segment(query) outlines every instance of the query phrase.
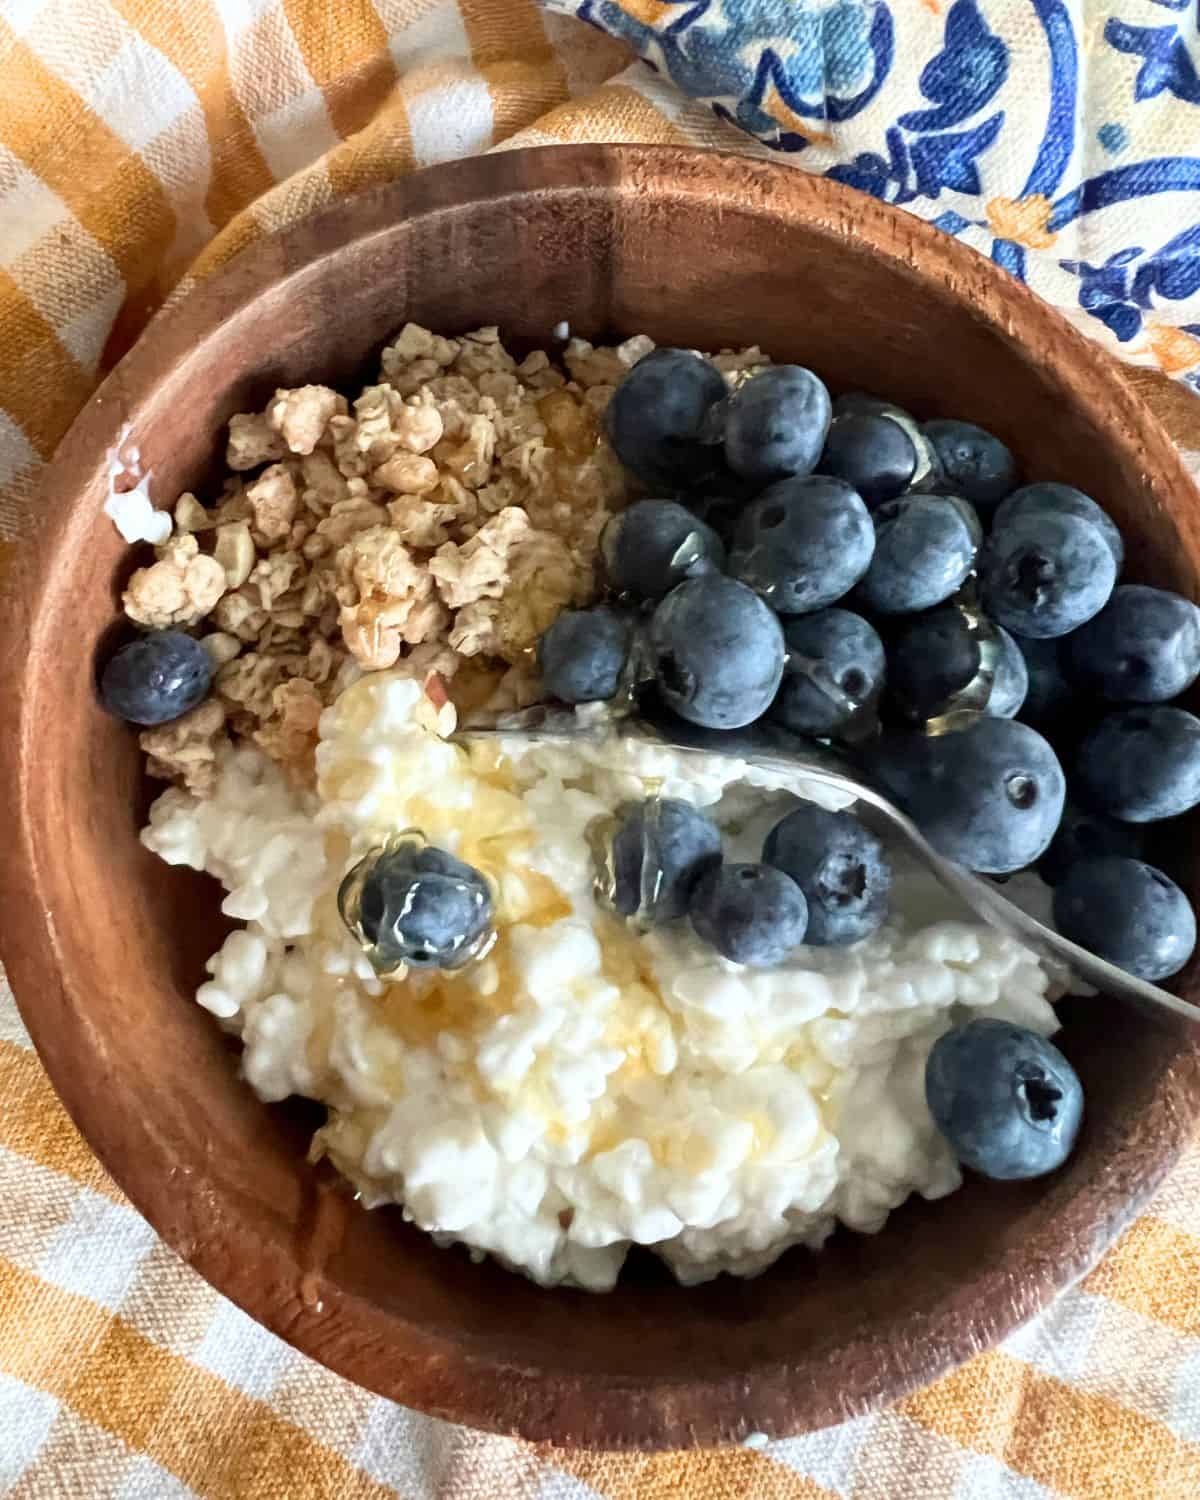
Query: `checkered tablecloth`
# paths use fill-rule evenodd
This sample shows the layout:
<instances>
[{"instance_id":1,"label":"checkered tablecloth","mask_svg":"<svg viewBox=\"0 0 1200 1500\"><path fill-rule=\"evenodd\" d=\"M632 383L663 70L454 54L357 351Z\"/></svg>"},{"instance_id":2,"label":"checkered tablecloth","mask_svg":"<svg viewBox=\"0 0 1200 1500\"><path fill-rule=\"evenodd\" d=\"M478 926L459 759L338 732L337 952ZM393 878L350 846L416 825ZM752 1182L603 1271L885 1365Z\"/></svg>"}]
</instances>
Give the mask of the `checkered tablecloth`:
<instances>
[{"instance_id":1,"label":"checkered tablecloth","mask_svg":"<svg viewBox=\"0 0 1200 1500\"><path fill-rule=\"evenodd\" d=\"M1200 106L1196 0L724 0L565 3L593 26L512 0L0 0L0 562L37 528L36 475L88 394L166 296L299 215L413 167L501 145L591 140L692 143L790 155L798 167L844 175L961 235L1026 278L1137 367L1131 374L1186 451L1200 457L1200 409L1186 385L1199 374ZM28 1500L403 1496L405 1500L943 1500L1193 1500L1200 1495L1200 1144L1094 1273L1029 1328L893 1409L815 1435L738 1449L638 1457L551 1451L450 1426L376 1398L325 1371L249 1321L168 1252L101 1170L57 1103L5 989L0 985L0 1493ZM980 132L993 115L1020 122L1038 113L1049 123L996 154ZM658 69L630 62L630 42Z\"/></svg>"}]
</instances>

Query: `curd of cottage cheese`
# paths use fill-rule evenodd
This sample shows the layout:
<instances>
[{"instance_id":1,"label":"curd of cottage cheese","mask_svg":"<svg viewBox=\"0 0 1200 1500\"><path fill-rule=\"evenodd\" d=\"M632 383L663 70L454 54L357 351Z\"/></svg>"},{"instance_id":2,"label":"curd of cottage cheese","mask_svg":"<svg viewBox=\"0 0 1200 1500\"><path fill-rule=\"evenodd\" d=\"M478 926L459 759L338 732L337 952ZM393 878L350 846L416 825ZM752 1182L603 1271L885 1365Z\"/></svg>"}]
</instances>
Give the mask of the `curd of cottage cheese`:
<instances>
[{"instance_id":1,"label":"curd of cottage cheese","mask_svg":"<svg viewBox=\"0 0 1200 1500\"><path fill-rule=\"evenodd\" d=\"M300 791L255 748L222 751L214 796L201 800L175 788L156 800L143 841L169 862L211 871L227 888L223 911L245 923L212 958L197 999L242 1039L244 1076L266 1101L298 1093L325 1102L330 1113L314 1144L349 1178L368 1206L397 1200L410 1220L445 1243L459 1241L544 1283L611 1288L631 1243L650 1246L684 1283L760 1272L793 1243L818 1248L837 1222L871 1233L913 1192L936 1198L959 1186L959 1169L923 1102L923 1065L934 1038L971 1011L1006 1018L1048 1035L1056 1029L1053 981L1032 954L1001 933L968 919L924 873L898 867L890 919L873 938L848 949L801 948L778 970L748 970L720 958L682 922L641 936L596 905L589 824L649 790L704 806L722 829L727 857L757 859L764 834L796 801L735 762L610 741L458 747L443 739L453 714L436 712L415 680L378 673L347 689L321 719L317 791ZM457 973L418 972L396 981L379 980L336 912L336 890L347 869L390 834L412 827L485 872L495 886L497 939L487 957Z\"/></svg>"}]
</instances>

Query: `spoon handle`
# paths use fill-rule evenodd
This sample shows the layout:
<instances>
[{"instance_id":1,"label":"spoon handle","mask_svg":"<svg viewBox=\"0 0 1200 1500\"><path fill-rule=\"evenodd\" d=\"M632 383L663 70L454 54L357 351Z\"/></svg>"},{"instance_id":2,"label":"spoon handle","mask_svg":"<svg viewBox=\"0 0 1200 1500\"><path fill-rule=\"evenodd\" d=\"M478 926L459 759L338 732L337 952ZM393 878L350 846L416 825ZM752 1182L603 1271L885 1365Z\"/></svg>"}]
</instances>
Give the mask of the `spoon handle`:
<instances>
[{"instance_id":1,"label":"spoon handle","mask_svg":"<svg viewBox=\"0 0 1200 1500\"><path fill-rule=\"evenodd\" d=\"M1005 897L995 885L938 854L906 815L872 789L813 767L806 775L848 792L854 789L860 801L872 806L943 885L991 925L1018 940L1058 968L1068 970L1100 992L1161 1014L1167 1012L1195 1024L1200 1022L1200 1009L1162 988L1137 977L1068 940Z\"/></svg>"},{"instance_id":2,"label":"spoon handle","mask_svg":"<svg viewBox=\"0 0 1200 1500\"><path fill-rule=\"evenodd\" d=\"M914 823L886 797L846 773L827 756L753 751L746 756L748 763L787 778L788 789L803 797L803 783L816 781L870 806L943 885L991 925L1013 937L1061 969L1067 969L1102 993L1182 1018L1194 1024L1200 1022L1200 1009L1164 990L1121 969L1067 939L1008 900L996 886L937 853Z\"/></svg>"}]
</instances>

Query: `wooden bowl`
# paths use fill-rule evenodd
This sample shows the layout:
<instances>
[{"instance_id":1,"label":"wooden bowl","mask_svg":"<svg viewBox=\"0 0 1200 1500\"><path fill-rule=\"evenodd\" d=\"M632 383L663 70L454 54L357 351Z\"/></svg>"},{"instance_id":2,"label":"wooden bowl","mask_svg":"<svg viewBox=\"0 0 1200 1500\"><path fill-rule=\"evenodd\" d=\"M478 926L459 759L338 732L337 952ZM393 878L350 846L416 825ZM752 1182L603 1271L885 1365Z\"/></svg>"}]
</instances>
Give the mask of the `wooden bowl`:
<instances>
[{"instance_id":1,"label":"wooden bowl","mask_svg":"<svg viewBox=\"0 0 1200 1500\"><path fill-rule=\"evenodd\" d=\"M682 1289L652 1265L637 1263L611 1296L545 1290L459 1251L442 1251L392 1213L349 1206L304 1160L313 1106L264 1107L238 1077L235 1055L192 995L222 930L215 884L159 863L136 839L150 797L134 735L97 709L92 674L133 558L101 511L111 450L127 424L160 503L206 480L231 413L258 407L274 388L314 378L354 384L390 333L409 318L448 333L495 321L516 342L545 342L561 319L582 334L649 332L657 341L712 349L750 343L813 366L835 387L886 392L923 415L954 414L987 424L1017 449L1030 476L1075 482L1111 508L1129 543L1128 575L1200 596L1200 523L1194 491L1171 445L1108 358L976 253L908 217L834 184L783 167L676 150L586 147L497 156L434 169L343 204L253 249L155 324L83 412L46 475L42 526L8 578L1 684L9 709L0 767L13 830L3 866L2 949L27 1026L71 1115L114 1177L170 1245L251 1315L332 1369L392 1399L475 1426L584 1446L651 1447L794 1433L851 1417L902 1395L1001 1338L1091 1266L1163 1176L1200 1113L1200 1058L1189 1036L1098 999L1065 1005L1065 1044L1087 1087L1087 1122L1071 1163L1050 1179L1012 1186L973 1180L946 1201L905 1205L877 1237L841 1235L820 1255L793 1251L761 1278ZM1195 968L1181 978L1182 993L1197 993Z\"/></svg>"}]
</instances>

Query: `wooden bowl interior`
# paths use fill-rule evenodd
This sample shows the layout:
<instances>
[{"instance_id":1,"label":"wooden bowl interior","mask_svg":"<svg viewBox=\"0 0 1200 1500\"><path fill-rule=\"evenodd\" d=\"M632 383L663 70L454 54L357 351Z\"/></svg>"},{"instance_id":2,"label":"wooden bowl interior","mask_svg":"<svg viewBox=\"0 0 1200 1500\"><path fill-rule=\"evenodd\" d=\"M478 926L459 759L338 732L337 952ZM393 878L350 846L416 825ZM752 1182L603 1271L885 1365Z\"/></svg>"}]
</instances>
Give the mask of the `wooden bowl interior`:
<instances>
[{"instance_id":1,"label":"wooden bowl interior","mask_svg":"<svg viewBox=\"0 0 1200 1500\"><path fill-rule=\"evenodd\" d=\"M410 319L447 333L498 322L507 340L543 346L560 319L586 337L635 334L709 350L758 342L775 357L811 364L835 388L885 392L923 415L961 415L991 427L1015 447L1027 476L1072 481L1108 505L1129 540L1129 575L1200 597L1200 540L1194 508L1176 506L1151 476L1170 460L1136 424L1115 373L1111 401L1095 377L1109 367L1029 301L1011 327L992 270L867 206L848 230L859 203L825 184L778 187L778 173L747 169L747 191L714 200L710 166L632 171L610 152L569 170L507 166L507 193L459 172L454 190L417 185L344 211L359 222L318 221L277 249L272 284L259 295L263 268L227 283L219 318L210 305L192 343L176 330L134 355L54 472L64 508L52 565L42 574L24 688L22 805L55 956L29 987L40 939L17 935L10 960L50 1069L97 1149L166 1238L254 1314L359 1382L444 1415L541 1437L616 1445L722 1439L757 1426L779 1432L831 1422L908 1389L1020 1321L1094 1257L1171 1157L1195 1112L1195 1057L1178 1036L1100 999L1069 1003L1064 1045L1085 1080L1089 1110L1079 1149L1061 1174L1023 1186L972 1181L947 1201L906 1205L878 1237L841 1236L820 1256L793 1252L762 1278L683 1290L646 1258L609 1297L543 1291L495 1266L437 1249L393 1212L351 1211L325 1232L327 1189L303 1158L312 1107L261 1105L237 1076L236 1053L191 996L225 927L213 882L160 864L136 840L149 798L134 737L97 710L92 673L134 559L103 517L102 433L127 414L159 502L212 481L229 415L259 405L276 386L329 379L353 392L386 336ZM1185 878L1200 899L1194 861Z\"/></svg>"}]
</instances>

